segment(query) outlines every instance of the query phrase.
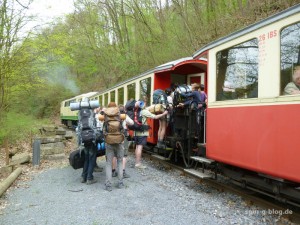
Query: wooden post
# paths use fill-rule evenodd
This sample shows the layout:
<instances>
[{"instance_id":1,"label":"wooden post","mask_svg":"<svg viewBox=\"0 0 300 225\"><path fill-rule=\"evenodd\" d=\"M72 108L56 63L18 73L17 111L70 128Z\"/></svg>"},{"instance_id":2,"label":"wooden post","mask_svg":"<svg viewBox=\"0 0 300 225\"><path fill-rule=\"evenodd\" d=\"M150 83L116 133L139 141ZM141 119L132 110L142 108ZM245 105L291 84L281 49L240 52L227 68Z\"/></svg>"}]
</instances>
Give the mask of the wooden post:
<instances>
[{"instance_id":1,"label":"wooden post","mask_svg":"<svg viewBox=\"0 0 300 225\"><path fill-rule=\"evenodd\" d=\"M21 174L22 170L19 166L19 168L15 169L5 180L0 183L0 196L6 191L17 178L20 174Z\"/></svg>"},{"instance_id":2,"label":"wooden post","mask_svg":"<svg viewBox=\"0 0 300 225\"><path fill-rule=\"evenodd\" d=\"M6 137L4 141L5 149L5 159L6 165L9 165L9 156L8 141Z\"/></svg>"}]
</instances>

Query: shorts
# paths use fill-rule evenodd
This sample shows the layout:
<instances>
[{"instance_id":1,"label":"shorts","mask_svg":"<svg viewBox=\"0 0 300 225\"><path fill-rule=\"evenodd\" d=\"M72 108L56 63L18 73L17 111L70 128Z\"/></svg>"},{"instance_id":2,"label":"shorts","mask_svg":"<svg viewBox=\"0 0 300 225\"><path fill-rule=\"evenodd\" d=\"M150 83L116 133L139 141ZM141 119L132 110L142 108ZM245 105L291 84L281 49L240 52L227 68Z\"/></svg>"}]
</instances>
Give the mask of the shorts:
<instances>
[{"instance_id":1,"label":"shorts","mask_svg":"<svg viewBox=\"0 0 300 225\"><path fill-rule=\"evenodd\" d=\"M134 139L136 145L141 145L145 146L147 143L147 136L135 136Z\"/></svg>"}]
</instances>

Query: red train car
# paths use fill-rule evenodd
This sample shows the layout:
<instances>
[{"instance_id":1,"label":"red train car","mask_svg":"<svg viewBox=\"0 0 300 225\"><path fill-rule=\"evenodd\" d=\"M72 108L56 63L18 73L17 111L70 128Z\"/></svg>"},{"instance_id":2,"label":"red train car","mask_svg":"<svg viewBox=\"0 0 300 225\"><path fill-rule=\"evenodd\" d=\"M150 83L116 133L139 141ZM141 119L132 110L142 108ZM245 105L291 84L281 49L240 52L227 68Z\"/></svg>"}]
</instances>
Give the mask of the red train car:
<instances>
[{"instance_id":1,"label":"red train car","mask_svg":"<svg viewBox=\"0 0 300 225\"><path fill-rule=\"evenodd\" d=\"M300 95L287 92L286 87L288 83L293 82L293 74L300 69L300 5L289 9L205 46L194 54L193 59L199 59L206 56L208 60L207 74L208 92L207 125L206 130L206 157L222 163L254 172L272 184L261 183L258 178L248 177L242 173L237 175L227 170L229 175L246 183L254 183L277 194L282 193L291 196L299 201L300 166L299 161L300 156L298 126L300 122L298 114L300 109Z\"/></svg>"},{"instance_id":2,"label":"red train car","mask_svg":"<svg viewBox=\"0 0 300 225\"><path fill-rule=\"evenodd\" d=\"M154 88L164 88L177 79L171 75L183 76L179 83L189 83L194 74L202 80L194 80L207 86L208 102L206 112L206 122L204 128L205 133L203 143L197 143L198 148L204 150L197 154L191 150L195 145L188 142L183 143L186 153L181 155L186 158L188 168L192 165L190 159L206 164L214 163L218 170L237 181L243 186L249 186L263 190L287 201L285 197L293 200L292 204L300 206L300 188L299 140L298 127L300 123L298 114L300 110L300 94L291 94L286 91L286 86L293 81L293 75L298 69L300 75L300 4L289 9L204 46L193 55L193 59L175 61L156 68ZM192 169L187 169L186 172L197 173ZM206 177L202 173L201 177Z\"/></svg>"},{"instance_id":3,"label":"red train car","mask_svg":"<svg viewBox=\"0 0 300 225\"><path fill-rule=\"evenodd\" d=\"M155 154L159 154L170 160L178 163L180 158L187 167L186 171L203 177L209 176L190 168L197 162L208 168L212 168L216 172L221 172L242 186L258 189L268 195L272 194L277 198L295 205L300 206L300 170L298 145L299 141L298 128L300 121L298 114L300 110L300 94L289 92L287 86L297 88L293 82L300 81L300 75L295 75L300 68L300 4L213 42L200 49L191 57L180 59L164 64L97 94L94 98L99 99L100 106L106 106L110 100L124 105L131 98L144 100L146 105L150 105L154 89L167 89L173 83L188 85L195 83L204 84L208 98L206 110L199 111L192 107L184 108L176 108L179 99L174 100L174 114L170 123L166 137L166 149L158 149L154 147L157 141L158 121L148 120L151 127L148 142Z\"/></svg>"}]
</instances>

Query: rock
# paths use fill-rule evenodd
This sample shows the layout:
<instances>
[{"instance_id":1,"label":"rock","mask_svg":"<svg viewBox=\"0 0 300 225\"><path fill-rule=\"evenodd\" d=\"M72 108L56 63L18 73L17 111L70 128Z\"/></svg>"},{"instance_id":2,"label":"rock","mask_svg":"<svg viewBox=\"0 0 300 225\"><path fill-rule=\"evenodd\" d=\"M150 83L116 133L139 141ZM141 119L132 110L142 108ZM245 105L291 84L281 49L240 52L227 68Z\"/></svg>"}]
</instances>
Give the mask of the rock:
<instances>
[{"instance_id":1,"label":"rock","mask_svg":"<svg viewBox=\"0 0 300 225\"><path fill-rule=\"evenodd\" d=\"M30 161L30 155L27 153L20 153L22 154L17 154L12 157L12 161L11 161L10 165L15 165L25 163Z\"/></svg>"}]
</instances>

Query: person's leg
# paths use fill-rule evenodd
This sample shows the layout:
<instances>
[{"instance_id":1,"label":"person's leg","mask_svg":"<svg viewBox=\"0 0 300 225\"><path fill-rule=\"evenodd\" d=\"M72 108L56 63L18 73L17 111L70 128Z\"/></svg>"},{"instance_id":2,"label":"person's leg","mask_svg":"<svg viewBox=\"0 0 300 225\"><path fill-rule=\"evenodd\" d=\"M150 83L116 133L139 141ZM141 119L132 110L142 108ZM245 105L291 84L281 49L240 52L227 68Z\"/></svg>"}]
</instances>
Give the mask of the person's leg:
<instances>
[{"instance_id":1,"label":"person's leg","mask_svg":"<svg viewBox=\"0 0 300 225\"><path fill-rule=\"evenodd\" d=\"M136 145L135 155L136 157L135 162L136 160L136 165L141 164L141 157L142 153L143 145Z\"/></svg>"},{"instance_id":2,"label":"person's leg","mask_svg":"<svg viewBox=\"0 0 300 225\"><path fill-rule=\"evenodd\" d=\"M147 168L141 164L142 152L144 144L145 146L147 142L147 136L142 136L141 138L140 136L136 146L136 153L135 151L136 157L136 162L135 167L138 168Z\"/></svg>"},{"instance_id":3,"label":"person's leg","mask_svg":"<svg viewBox=\"0 0 300 225\"><path fill-rule=\"evenodd\" d=\"M85 148L83 149L84 153L85 156L83 169L81 177L81 183L85 183L87 179L88 169L88 161L89 159L88 154L88 150Z\"/></svg>"},{"instance_id":4,"label":"person's leg","mask_svg":"<svg viewBox=\"0 0 300 225\"><path fill-rule=\"evenodd\" d=\"M164 147L164 143L163 142L166 130L166 128L167 122L165 118L159 120L159 125L158 140L157 146L158 148L162 148Z\"/></svg>"},{"instance_id":5,"label":"person's leg","mask_svg":"<svg viewBox=\"0 0 300 225\"><path fill-rule=\"evenodd\" d=\"M122 163L124 155L124 148L123 144L119 144L117 148L115 150L115 155L117 159L118 173L118 178L119 180L118 187L121 188L124 186L123 181L123 172Z\"/></svg>"},{"instance_id":6,"label":"person's leg","mask_svg":"<svg viewBox=\"0 0 300 225\"><path fill-rule=\"evenodd\" d=\"M115 177L119 174L116 172L117 162L117 158L115 157L113 157L112 164L112 176Z\"/></svg>"},{"instance_id":7,"label":"person's leg","mask_svg":"<svg viewBox=\"0 0 300 225\"><path fill-rule=\"evenodd\" d=\"M127 178L131 177L126 173L126 166L128 151L129 143L127 139L125 137L124 146L124 156L122 162L123 174L123 178Z\"/></svg>"},{"instance_id":8,"label":"person's leg","mask_svg":"<svg viewBox=\"0 0 300 225\"><path fill-rule=\"evenodd\" d=\"M112 181L112 163L114 155L114 150L112 146L108 144L106 146L106 183L105 181L106 190L111 191Z\"/></svg>"},{"instance_id":9,"label":"person's leg","mask_svg":"<svg viewBox=\"0 0 300 225\"><path fill-rule=\"evenodd\" d=\"M94 179L93 174L95 163L96 153L96 149L94 145L92 145L88 147L88 167L87 180L90 181L88 180L92 180Z\"/></svg>"}]
</instances>

